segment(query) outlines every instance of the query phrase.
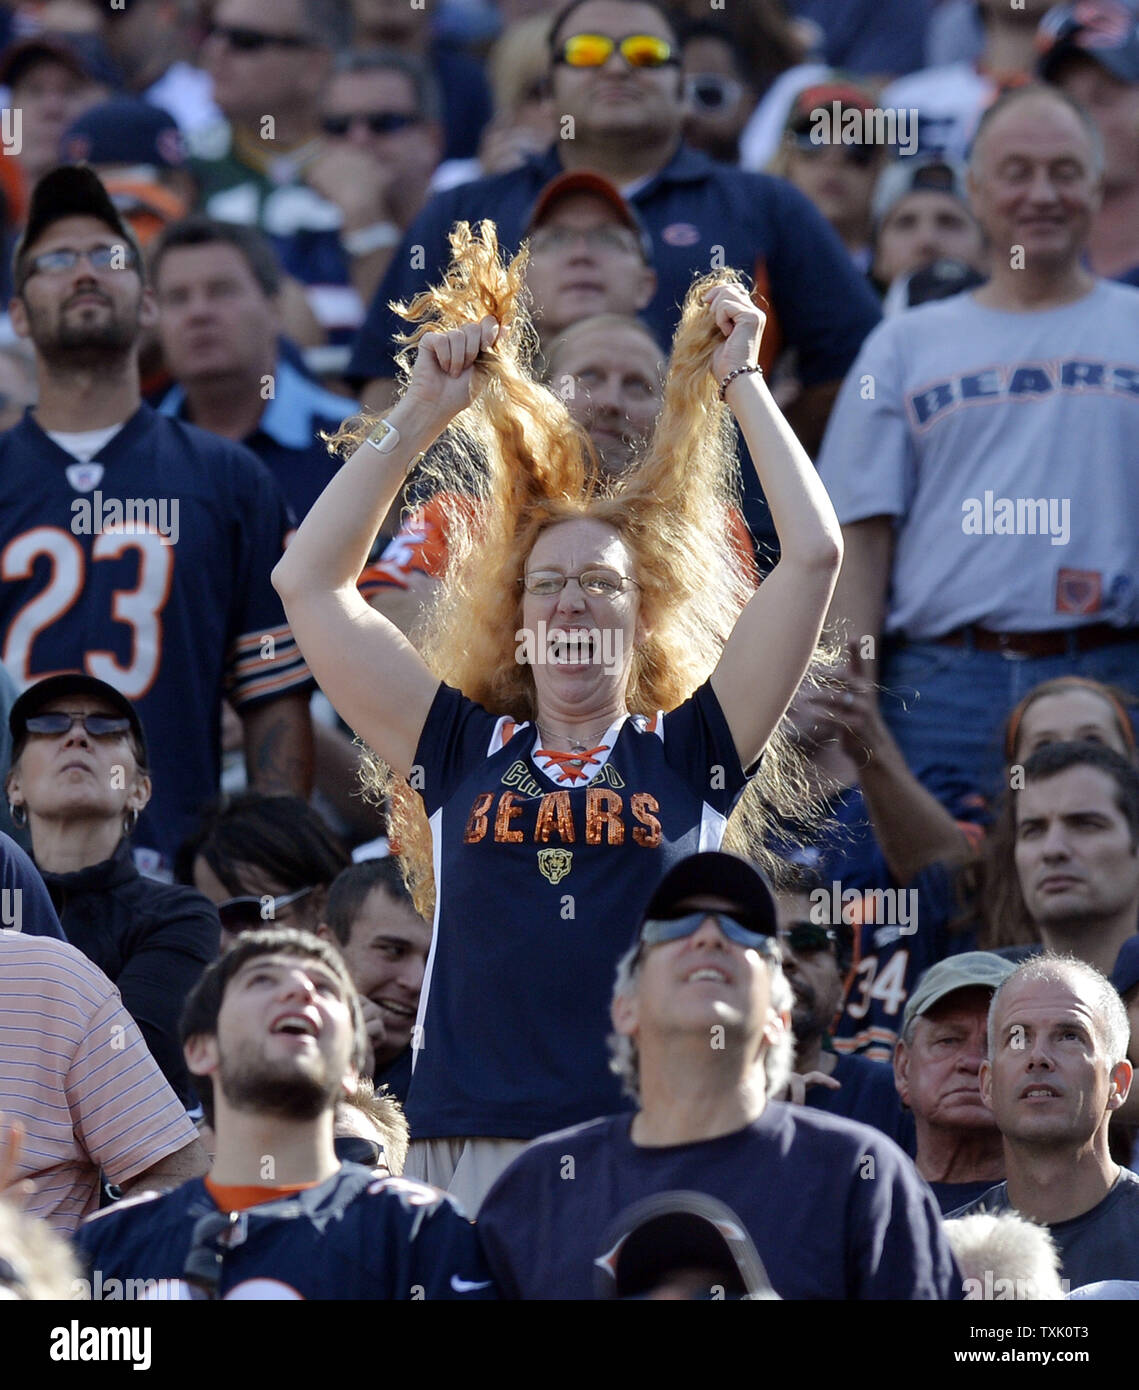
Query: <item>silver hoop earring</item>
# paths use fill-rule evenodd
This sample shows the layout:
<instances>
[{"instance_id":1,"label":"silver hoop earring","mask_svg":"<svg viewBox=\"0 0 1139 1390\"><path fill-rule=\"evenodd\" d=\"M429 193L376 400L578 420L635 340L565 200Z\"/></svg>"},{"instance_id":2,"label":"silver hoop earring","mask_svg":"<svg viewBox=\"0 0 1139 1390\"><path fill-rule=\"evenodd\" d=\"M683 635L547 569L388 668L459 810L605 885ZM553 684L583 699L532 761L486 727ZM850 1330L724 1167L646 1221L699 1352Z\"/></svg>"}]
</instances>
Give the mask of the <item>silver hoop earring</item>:
<instances>
[{"instance_id":1,"label":"silver hoop earring","mask_svg":"<svg viewBox=\"0 0 1139 1390\"><path fill-rule=\"evenodd\" d=\"M25 805L21 804L17 804L9 802L8 806L10 818L15 826L22 828L27 825L27 810Z\"/></svg>"}]
</instances>

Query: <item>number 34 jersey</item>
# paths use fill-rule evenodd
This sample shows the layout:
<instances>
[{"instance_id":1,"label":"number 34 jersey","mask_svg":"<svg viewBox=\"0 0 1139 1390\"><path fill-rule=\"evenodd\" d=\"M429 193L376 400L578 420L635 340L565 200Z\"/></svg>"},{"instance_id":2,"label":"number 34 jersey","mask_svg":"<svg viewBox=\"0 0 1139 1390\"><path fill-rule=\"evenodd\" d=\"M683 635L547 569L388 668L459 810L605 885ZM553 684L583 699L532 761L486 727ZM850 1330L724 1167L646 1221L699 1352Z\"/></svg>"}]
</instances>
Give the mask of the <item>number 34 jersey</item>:
<instances>
[{"instance_id":1,"label":"number 34 jersey","mask_svg":"<svg viewBox=\"0 0 1139 1390\"><path fill-rule=\"evenodd\" d=\"M155 794L135 836L137 842L170 855L191 828L200 806L217 792L221 700L224 693L239 710L307 686L308 676L268 577L282 549L289 522L286 504L269 472L253 455L239 446L142 406L89 462L79 462L49 437L30 414L0 437L0 633L3 663L21 688L55 672L79 669L107 682L136 703L149 743Z\"/></svg>"}]
</instances>

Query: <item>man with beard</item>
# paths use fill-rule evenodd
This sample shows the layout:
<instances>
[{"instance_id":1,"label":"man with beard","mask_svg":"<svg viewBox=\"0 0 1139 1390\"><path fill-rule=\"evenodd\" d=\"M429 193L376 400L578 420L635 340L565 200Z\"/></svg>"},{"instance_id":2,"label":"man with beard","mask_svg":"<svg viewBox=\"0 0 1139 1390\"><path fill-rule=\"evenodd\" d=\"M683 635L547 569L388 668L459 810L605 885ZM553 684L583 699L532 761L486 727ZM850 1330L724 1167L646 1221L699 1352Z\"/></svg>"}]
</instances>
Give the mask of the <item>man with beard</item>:
<instances>
[{"instance_id":1,"label":"man with beard","mask_svg":"<svg viewBox=\"0 0 1139 1390\"><path fill-rule=\"evenodd\" d=\"M239 445L158 414L141 401L137 355L139 335L156 314L137 245L94 172L84 166L61 166L43 177L33 192L26 231L14 254L13 329L34 344L39 401L0 442L0 658L21 687L58 670L83 669L135 702L154 757L154 798L140 819L134 841L151 853L147 868L156 868L192 830L199 808L217 793L222 691L243 720L249 782L260 792L309 792L312 759L307 697L309 678L268 579L290 523L283 498L265 466Z\"/></svg>"},{"instance_id":2,"label":"man with beard","mask_svg":"<svg viewBox=\"0 0 1139 1390\"><path fill-rule=\"evenodd\" d=\"M368 1167L338 1161L333 1144L336 1103L354 1093L366 1046L358 996L335 948L307 933L286 927L244 933L230 952L208 969L187 1002L182 1029L186 1058L217 1139L213 1172L160 1197L144 1197L92 1218L77 1235L88 1261L95 1298L109 1286L117 1291L104 1296L251 1299L382 1299L494 1297L494 1286L482 1260L472 1228L449 1198L436 1189L400 1178L377 1179Z\"/></svg>"},{"instance_id":3,"label":"man with beard","mask_svg":"<svg viewBox=\"0 0 1139 1390\"><path fill-rule=\"evenodd\" d=\"M791 1021L795 1047L795 1064L785 1099L870 1125L887 1135L913 1156L914 1148L913 1124L899 1103L891 1070L886 1064L853 1054L841 1055L834 1050L829 1032L840 1009L850 963L852 929L842 922L822 921L805 882L801 890L778 894L779 938L783 953L783 969L794 996Z\"/></svg>"}]
</instances>

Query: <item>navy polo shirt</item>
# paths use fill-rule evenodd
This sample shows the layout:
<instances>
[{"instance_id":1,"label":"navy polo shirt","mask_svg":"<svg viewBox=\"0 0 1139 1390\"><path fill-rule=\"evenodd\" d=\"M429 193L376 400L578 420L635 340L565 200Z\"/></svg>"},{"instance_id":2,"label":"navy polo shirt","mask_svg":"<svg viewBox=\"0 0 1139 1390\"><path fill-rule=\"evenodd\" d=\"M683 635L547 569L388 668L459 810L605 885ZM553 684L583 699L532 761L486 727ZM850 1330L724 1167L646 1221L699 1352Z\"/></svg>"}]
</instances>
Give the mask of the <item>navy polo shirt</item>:
<instances>
[{"instance_id":1,"label":"navy polo shirt","mask_svg":"<svg viewBox=\"0 0 1139 1390\"><path fill-rule=\"evenodd\" d=\"M658 289L642 316L668 348L679 317L680 306L693 278L719 264L752 274L774 310L764 339L768 352L783 346L797 349L799 376L805 387L842 379L880 314L876 299L831 227L803 194L784 180L719 164L682 144L661 171L628 195L651 234ZM356 386L372 378L395 376L393 334L407 326L388 308L389 300L407 300L440 278L448 260L447 232L456 221L495 220L501 245L513 254L524 235L531 210L542 187L563 171L555 147L517 169L447 189L430 200L405 235L374 298L355 344L346 377Z\"/></svg>"},{"instance_id":2,"label":"navy polo shirt","mask_svg":"<svg viewBox=\"0 0 1139 1390\"><path fill-rule=\"evenodd\" d=\"M277 481L298 524L302 520L340 466L341 456L330 454L319 432L334 432L343 420L359 411L355 401L328 391L296 368L285 357L279 357L274 368L274 395L267 403L256 429L241 442L265 463ZM177 384L166 393L157 407L163 415L186 418L186 392Z\"/></svg>"}]
</instances>

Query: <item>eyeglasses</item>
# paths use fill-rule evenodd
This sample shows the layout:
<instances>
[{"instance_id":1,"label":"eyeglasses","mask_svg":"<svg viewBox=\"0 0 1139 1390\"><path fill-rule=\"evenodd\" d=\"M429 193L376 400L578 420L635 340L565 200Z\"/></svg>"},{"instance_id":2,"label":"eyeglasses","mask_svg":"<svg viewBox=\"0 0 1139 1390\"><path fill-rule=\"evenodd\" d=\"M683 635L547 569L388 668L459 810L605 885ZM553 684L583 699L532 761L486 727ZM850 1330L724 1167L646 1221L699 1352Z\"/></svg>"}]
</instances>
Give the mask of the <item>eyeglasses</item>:
<instances>
[{"instance_id":1,"label":"eyeglasses","mask_svg":"<svg viewBox=\"0 0 1139 1390\"><path fill-rule=\"evenodd\" d=\"M379 111L367 113L351 113L335 115L330 114L321 118L321 127L326 134L335 137L344 137L356 123L363 122L372 134L381 135L397 132L420 122L421 118L414 114Z\"/></svg>"},{"instance_id":2,"label":"eyeglasses","mask_svg":"<svg viewBox=\"0 0 1139 1390\"><path fill-rule=\"evenodd\" d=\"M869 167L879 156L879 148L872 145L860 144L840 144L836 141L828 142L816 142L808 131L790 133L790 141L797 150L805 154L817 154L830 149L840 149L845 162L861 168Z\"/></svg>"},{"instance_id":3,"label":"eyeglasses","mask_svg":"<svg viewBox=\"0 0 1139 1390\"><path fill-rule=\"evenodd\" d=\"M102 271L112 268L134 269L137 264L137 257L132 247L124 243L113 246L102 245L83 251L72 248L58 248L41 254L29 260L26 265L24 280L37 273L52 275L69 272L82 260L86 260L93 270Z\"/></svg>"},{"instance_id":4,"label":"eyeglasses","mask_svg":"<svg viewBox=\"0 0 1139 1390\"><path fill-rule=\"evenodd\" d=\"M530 238L531 252L541 253L563 251L568 249L579 241L584 241L589 250L614 254L638 254L637 240L629 230L612 224L588 229L576 229L565 227L546 227L537 229Z\"/></svg>"},{"instance_id":5,"label":"eyeglasses","mask_svg":"<svg viewBox=\"0 0 1139 1390\"><path fill-rule=\"evenodd\" d=\"M722 912L698 910L673 919L646 919L642 926L640 934L640 945L645 946L658 945L688 937L696 933L708 918L714 919L723 935L733 943L769 954L775 954L775 939L767 934L759 934L745 927L735 918Z\"/></svg>"},{"instance_id":6,"label":"eyeglasses","mask_svg":"<svg viewBox=\"0 0 1139 1390\"><path fill-rule=\"evenodd\" d=\"M779 933L779 940L797 954L811 954L831 949L837 939L837 934L833 929L819 924L806 921L794 923Z\"/></svg>"},{"instance_id":7,"label":"eyeglasses","mask_svg":"<svg viewBox=\"0 0 1139 1390\"><path fill-rule=\"evenodd\" d=\"M127 733L132 725L127 717L64 712L59 711L30 716L23 722L26 733L48 736L68 734L77 721L89 736L100 739L120 736Z\"/></svg>"},{"instance_id":8,"label":"eyeglasses","mask_svg":"<svg viewBox=\"0 0 1139 1390\"><path fill-rule=\"evenodd\" d=\"M356 1163L371 1169L381 1165L387 1167L384 1146L379 1142L356 1136L346 1136L334 1138L334 1155L343 1162Z\"/></svg>"},{"instance_id":9,"label":"eyeglasses","mask_svg":"<svg viewBox=\"0 0 1139 1390\"><path fill-rule=\"evenodd\" d=\"M614 51L619 51L630 68L657 68L667 65L678 65L679 59L673 56L672 48L668 41L651 35L637 34L617 40L605 35L585 33L566 38L554 61L576 68L595 68L605 64Z\"/></svg>"},{"instance_id":10,"label":"eyeglasses","mask_svg":"<svg viewBox=\"0 0 1139 1390\"><path fill-rule=\"evenodd\" d=\"M612 599L624 592L627 586L639 588L638 584L630 578L605 569L590 569L575 575L565 575L558 571L548 570L532 571L521 580L527 592L539 596L550 596L560 593L570 580L576 580L581 590L591 596Z\"/></svg>"},{"instance_id":11,"label":"eyeglasses","mask_svg":"<svg viewBox=\"0 0 1139 1390\"><path fill-rule=\"evenodd\" d=\"M232 898L216 905L222 928L231 933L260 928L267 922L275 920L281 908L288 906L315 890L315 884L278 897L272 898L249 895Z\"/></svg>"},{"instance_id":12,"label":"eyeglasses","mask_svg":"<svg viewBox=\"0 0 1139 1390\"><path fill-rule=\"evenodd\" d=\"M259 52L270 46L295 49L313 46L310 39L301 35L276 34L241 26L212 25L208 31L208 37L223 39L229 47L239 52L250 53Z\"/></svg>"},{"instance_id":13,"label":"eyeglasses","mask_svg":"<svg viewBox=\"0 0 1139 1390\"><path fill-rule=\"evenodd\" d=\"M697 110L709 113L724 111L736 105L743 92L743 85L735 79L717 74L700 74L687 77L684 83L684 96L688 104Z\"/></svg>"}]
</instances>

